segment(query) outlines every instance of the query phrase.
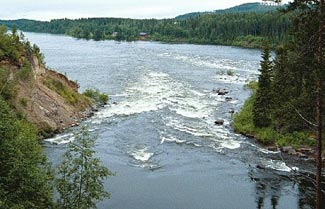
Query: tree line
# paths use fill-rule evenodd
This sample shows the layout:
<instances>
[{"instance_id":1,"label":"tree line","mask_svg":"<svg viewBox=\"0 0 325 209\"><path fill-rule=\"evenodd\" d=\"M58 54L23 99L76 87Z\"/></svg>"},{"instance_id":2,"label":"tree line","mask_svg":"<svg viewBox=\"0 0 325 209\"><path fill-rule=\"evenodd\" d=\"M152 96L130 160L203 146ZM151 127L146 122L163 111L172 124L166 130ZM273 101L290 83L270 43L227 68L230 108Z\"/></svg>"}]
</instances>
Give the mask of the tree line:
<instances>
[{"instance_id":1,"label":"tree line","mask_svg":"<svg viewBox=\"0 0 325 209\"><path fill-rule=\"evenodd\" d=\"M260 47L262 43L263 38L268 37L272 45L283 43L289 40L288 31L291 24L290 14L283 14L276 11L261 13L256 12L219 14L219 13L206 14L184 19L164 19L160 20L154 19L147 19L111 18L83 18L74 20L66 19L58 19L47 22L28 20L0 21L0 23L11 27L15 26L21 30L25 31L50 33L57 34L66 34L78 38L100 40L109 40L107 39L132 41L142 39L171 42L184 42L204 44L212 44L235 45L247 47ZM148 33L147 37L138 37L141 32Z\"/></svg>"}]
</instances>

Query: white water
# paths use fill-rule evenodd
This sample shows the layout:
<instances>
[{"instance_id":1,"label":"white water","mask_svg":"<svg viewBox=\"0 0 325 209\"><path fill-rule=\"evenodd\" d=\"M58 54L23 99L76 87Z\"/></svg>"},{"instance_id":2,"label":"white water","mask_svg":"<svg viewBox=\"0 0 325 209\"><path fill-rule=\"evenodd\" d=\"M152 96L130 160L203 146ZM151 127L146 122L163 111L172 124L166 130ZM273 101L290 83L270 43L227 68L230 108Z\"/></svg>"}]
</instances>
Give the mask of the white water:
<instances>
[{"instance_id":1,"label":"white water","mask_svg":"<svg viewBox=\"0 0 325 209\"><path fill-rule=\"evenodd\" d=\"M243 88L244 83L256 78L260 57L260 51L216 46L174 45L144 42L125 43L84 41L60 36L38 35L32 34L32 42L39 44L45 53L47 65L67 74L73 80L78 80L82 90L92 86L109 94L111 102L84 123L98 136L96 150L103 163L118 175L105 181L105 186L112 194L112 199L100 203L98 208L171 209L186 208L190 209L203 208L228 208L232 209L245 208L256 208L257 202L261 196L265 199L263 208L272 208L271 203L276 193L278 208L297 208L301 197L305 195L304 185L298 185L276 174L291 175L292 164L282 161L278 152L269 151L257 145L251 140L234 133L231 127L232 117L229 110L237 112L250 93ZM73 135L69 131L47 141L54 144L47 147L47 154L54 163L58 162L66 143L73 141ZM230 90L228 95L222 97L212 91L218 88ZM222 119L226 122L219 127L213 123L218 119ZM258 170L256 165L260 165L265 170ZM231 97L231 101L226 101L226 97ZM227 71L234 74L229 76Z\"/></svg>"}]
</instances>

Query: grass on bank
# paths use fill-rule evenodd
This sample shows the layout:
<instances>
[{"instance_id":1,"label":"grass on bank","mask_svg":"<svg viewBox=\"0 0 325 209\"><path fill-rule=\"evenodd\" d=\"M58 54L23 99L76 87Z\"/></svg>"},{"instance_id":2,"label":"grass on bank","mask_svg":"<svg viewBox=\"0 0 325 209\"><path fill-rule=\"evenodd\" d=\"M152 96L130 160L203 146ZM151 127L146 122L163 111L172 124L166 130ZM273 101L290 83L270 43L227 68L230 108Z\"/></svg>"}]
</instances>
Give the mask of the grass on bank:
<instances>
[{"instance_id":1,"label":"grass on bank","mask_svg":"<svg viewBox=\"0 0 325 209\"><path fill-rule=\"evenodd\" d=\"M281 133L277 132L273 126L262 128L255 127L253 121L253 107L256 96L255 91L257 87L257 82L252 82L244 86L247 88L253 89L253 92L251 96L245 103L240 112L235 115L234 120L233 126L236 132L240 133L245 135L254 137L257 141L265 145L272 145L276 144L280 146L291 146L295 147L304 146L315 146L316 141L310 137L312 135L306 131L295 132L289 133Z\"/></svg>"},{"instance_id":2,"label":"grass on bank","mask_svg":"<svg viewBox=\"0 0 325 209\"><path fill-rule=\"evenodd\" d=\"M58 80L52 79L54 78L47 77L44 83L47 87L55 91L61 96L65 99L66 102L71 104L74 105L78 104L81 101L85 100L83 97L76 92L66 86L65 84Z\"/></svg>"}]
</instances>

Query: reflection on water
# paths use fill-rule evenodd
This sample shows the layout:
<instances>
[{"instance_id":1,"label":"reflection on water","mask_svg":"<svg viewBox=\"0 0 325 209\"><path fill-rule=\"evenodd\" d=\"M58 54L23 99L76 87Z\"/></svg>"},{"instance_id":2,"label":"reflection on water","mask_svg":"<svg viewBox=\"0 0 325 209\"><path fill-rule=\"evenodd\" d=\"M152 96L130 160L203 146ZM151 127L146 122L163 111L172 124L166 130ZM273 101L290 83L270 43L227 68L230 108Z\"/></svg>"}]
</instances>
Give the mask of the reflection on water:
<instances>
[{"instance_id":1,"label":"reflection on water","mask_svg":"<svg viewBox=\"0 0 325 209\"><path fill-rule=\"evenodd\" d=\"M267 208L266 207L267 201L270 200L270 205L272 209L277 209L278 207L279 198L280 198L282 190L282 179L277 177L278 178L272 178L272 176L266 175L265 175L264 171L256 169L251 169L248 174L252 181L255 182L255 189L257 209Z\"/></svg>"},{"instance_id":2,"label":"reflection on water","mask_svg":"<svg viewBox=\"0 0 325 209\"><path fill-rule=\"evenodd\" d=\"M269 186L264 184L264 183L259 180L257 180L256 183L256 196L257 208L260 209L264 208L264 202L266 198L266 195L269 194L271 195L271 205L273 209L276 209L278 205L279 196L281 191L280 190L280 185L275 184L275 188L273 188L271 193L264 191L270 189L266 187ZM279 182L275 182L273 183L277 183Z\"/></svg>"},{"instance_id":3,"label":"reflection on water","mask_svg":"<svg viewBox=\"0 0 325 209\"><path fill-rule=\"evenodd\" d=\"M302 209L311 209L315 207L315 186L313 183L313 179L314 177L310 174L290 175L283 173L275 173L274 171L261 168L250 168L248 175L250 177L251 181L255 183L255 194L256 208L261 209L266 208L279 209L283 208L278 204L281 196L290 191L297 191L298 202L297 208ZM325 208L325 200L324 196L322 204ZM325 188L323 184L323 191Z\"/></svg>"},{"instance_id":4,"label":"reflection on water","mask_svg":"<svg viewBox=\"0 0 325 209\"><path fill-rule=\"evenodd\" d=\"M305 173L300 176L297 177L298 185L299 206L299 209L305 209L314 208L315 206L315 196L316 198L315 189L315 176L309 173ZM322 208L325 208L325 183L324 185L325 179L323 175L322 182L323 182L322 187L323 194L322 199Z\"/></svg>"}]
</instances>

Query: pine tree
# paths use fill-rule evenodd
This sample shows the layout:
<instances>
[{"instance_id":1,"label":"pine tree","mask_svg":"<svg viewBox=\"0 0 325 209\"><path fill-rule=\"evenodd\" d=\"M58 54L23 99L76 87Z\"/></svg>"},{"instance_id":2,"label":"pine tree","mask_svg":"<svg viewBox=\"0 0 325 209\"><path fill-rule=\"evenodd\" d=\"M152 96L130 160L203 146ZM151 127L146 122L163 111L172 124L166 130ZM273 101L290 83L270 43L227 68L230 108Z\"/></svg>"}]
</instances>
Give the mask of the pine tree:
<instances>
[{"instance_id":1,"label":"pine tree","mask_svg":"<svg viewBox=\"0 0 325 209\"><path fill-rule=\"evenodd\" d=\"M320 0L311 1L309 0L295 0L289 4L287 11L294 11L295 13L294 27L293 34L295 38L296 52L304 63L302 67L306 74L310 74L306 78L312 83L314 91L313 92L309 92L311 96L315 96L314 103L309 105L314 106L316 122L317 155L316 160L317 164L316 181L316 208L318 209L322 208L322 193L321 189L322 169L322 149L323 151L322 143L323 137L322 137L324 117L322 116L324 109L323 100L324 90L323 86L325 73L324 75L324 55L325 45L324 41L325 35L325 0Z\"/></svg>"},{"instance_id":2,"label":"pine tree","mask_svg":"<svg viewBox=\"0 0 325 209\"><path fill-rule=\"evenodd\" d=\"M289 49L285 46L279 46L276 50L276 56L274 62L273 70L274 74L271 85L272 89L272 102L273 100L272 115L273 121L276 128L278 132L285 133L292 132L302 130L304 127L305 129L303 121L297 113L298 109L300 113L305 115L304 106L305 108L306 97L301 97L307 95L304 95L304 88L302 84L307 82L303 82L302 76L299 69L301 68L301 63L297 61L297 56L295 53L289 52Z\"/></svg>"},{"instance_id":3,"label":"pine tree","mask_svg":"<svg viewBox=\"0 0 325 209\"><path fill-rule=\"evenodd\" d=\"M292 89L288 89L288 85L290 85L289 81L290 82L292 78L289 74L287 67L287 62L288 62L287 58L288 54L286 50L283 46L281 46L277 48L276 53L276 57L274 61L274 78L272 82L272 98L274 102L277 106L273 111L277 129L282 131L287 124L288 117L287 119L287 102L289 98L290 100L290 90Z\"/></svg>"},{"instance_id":4,"label":"pine tree","mask_svg":"<svg viewBox=\"0 0 325 209\"><path fill-rule=\"evenodd\" d=\"M100 159L94 156L96 153L94 149L96 138L90 136L86 127L82 127L80 133L75 134L75 143L70 143L67 152L63 155L64 159L58 168L58 173L59 177L56 182L56 186L60 196L58 203L58 207L62 209L96 209L96 201L106 198L110 198L110 194L104 189L103 181L110 176L113 175L107 168L101 165Z\"/></svg>"},{"instance_id":5,"label":"pine tree","mask_svg":"<svg viewBox=\"0 0 325 209\"><path fill-rule=\"evenodd\" d=\"M270 125L271 123L270 109L271 107L271 86L272 68L271 53L270 48L267 41L264 44L262 56L262 60L260 64L261 66L260 73L258 81L258 88L256 94L256 100L254 101L253 118L254 125L257 127L266 127Z\"/></svg>"}]
</instances>

